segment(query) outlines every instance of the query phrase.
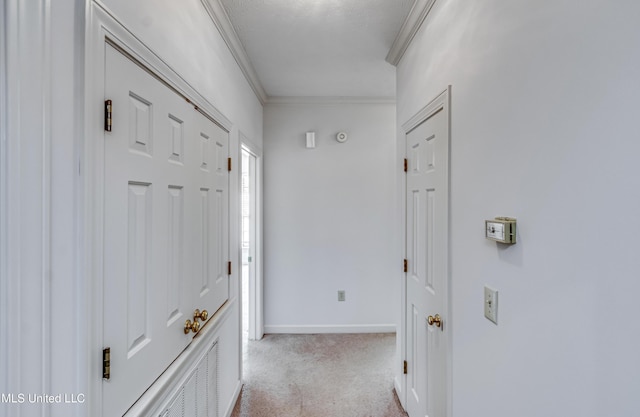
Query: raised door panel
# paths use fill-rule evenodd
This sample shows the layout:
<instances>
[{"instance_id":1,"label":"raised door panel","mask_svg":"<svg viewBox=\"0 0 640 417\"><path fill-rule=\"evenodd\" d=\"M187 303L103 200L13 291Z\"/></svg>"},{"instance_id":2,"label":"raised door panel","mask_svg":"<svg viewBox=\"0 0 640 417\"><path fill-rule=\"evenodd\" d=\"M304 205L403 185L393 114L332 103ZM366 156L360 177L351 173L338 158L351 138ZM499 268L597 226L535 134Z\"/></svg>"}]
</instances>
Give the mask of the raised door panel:
<instances>
[{"instance_id":1,"label":"raised door panel","mask_svg":"<svg viewBox=\"0 0 640 417\"><path fill-rule=\"evenodd\" d=\"M151 266L152 234L152 211L153 207L151 183L128 182L128 208L126 217L127 231L126 257L127 261L126 281L126 298L127 356L130 358L135 356L137 352L143 349L145 345L151 341L150 311L152 307L150 298L152 265Z\"/></svg>"},{"instance_id":2,"label":"raised door panel","mask_svg":"<svg viewBox=\"0 0 640 417\"><path fill-rule=\"evenodd\" d=\"M184 271L185 271L184 252L185 225L184 208L185 203L184 194L184 186L169 185L167 191L168 204L167 257L167 303L166 314L167 326L171 326L173 322L181 318L183 314L182 308L185 306L184 296L187 291L184 284L185 280Z\"/></svg>"}]
</instances>

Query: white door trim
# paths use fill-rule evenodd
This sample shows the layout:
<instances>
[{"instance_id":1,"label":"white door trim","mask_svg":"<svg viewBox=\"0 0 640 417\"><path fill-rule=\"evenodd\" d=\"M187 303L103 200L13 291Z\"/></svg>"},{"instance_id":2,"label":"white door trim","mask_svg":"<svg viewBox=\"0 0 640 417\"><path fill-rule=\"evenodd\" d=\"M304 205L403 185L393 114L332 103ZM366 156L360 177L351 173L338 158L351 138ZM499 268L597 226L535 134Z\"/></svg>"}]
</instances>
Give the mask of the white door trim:
<instances>
[{"instance_id":1,"label":"white door trim","mask_svg":"<svg viewBox=\"0 0 640 417\"><path fill-rule=\"evenodd\" d=\"M79 289L79 310L84 312L80 320L80 327L87 330L85 350L89 353L79 375L87 375L86 383L89 415L100 416L102 412L102 376L99 364L102 358L103 334L103 246L104 232L102 228L104 216L104 150L97 138L104 137L103 123L105 92L105 43L109 43L143 67L176 93L186 98L205 115L228 132L232 132L233 124L224 115L165 62L130 32L103 5L91 1L87 13L87 27L85 47L85 95L86 111L81 169L84 179L81 192L81 198L83 221L81 233L81 252L79 258L85 260L81 267L81 275L86 276L85 287Z\"/></svg>"},{"instance_id":2,"label":"white door trim","mask_svg":"<svg viewBox=\"0 0 640 417\"><path fill-rule=\"evenodd\" d=\"M263 300L263 255L262 246L263 227L262 229L263 211L262 162L262 149L240 131L239 136L240 156L242 149L246 150L256 158L256 226L255 251L256 255L255 274L255 286L250 288L251 293L249 298L255 300L253 307L253 317L255 321L254 326L250 326L254 332L249 334L249 338L253 340L260 340L264 335ZM239 176L242 176L242 170L239 170ZM241 179L238 184L241 186ZM239 264L241 266L241 259Z\"/></svg>"},{"instance_id":3,"label":"white door trim","mask_svg":"<svg viewBox=\"0 0 640 417\"><path fill-rule=\"evenodd\" d=\"M2 45L0 51L0 291L0 364L3 374L0 378L0 392L16 396L21 393L51 392L52 370L52 326L59 326L51 321L51 217L52 209L51 200L52 94L51 19L52 15L50 3L42 0L26 2L2 0L0 16ZM0 404L0 414L7 415L23 412L23 405ZM49 415L51 404L33 404L31 410L35 414ZM29 327L28 332L24 327L27 322Z\"/></svg>"},{"instance_id":4,"label":"white door trim","mask_svg":"<svg viewBox=\"0 0 640 417\"><path fill-rule=\"evenodd\" d=\"M451 86L449 86L414 115L401 125L402 138L401 142L402 150L406 149L407 135L416 127L439 111L447 111L447 131L449 143L448 184L449 191L447 232L448 236L447 261L447 324L446 336L448 348L446 370L447 416L452 417L452 380L453 360L452 356L453 346L453 340L452 336L454 324L453 319L451 267L451 214L452 210L451 203L451 113ZM407 326L406 313L406 297L407 285L405 272L401 287L401 323L400 330L401 355L404 361L408 354L406 343ZM401 196L403 200L401 209L403 229L402 236L403 252L407 258L406 247L406 226L407 222L406 215L407 210L406 203L406 176L403 176ZM402 392L398 394L402 404L406 407L407 395L407 376L402 374L399 383ZM395 385L398 389L398 380Z\"/></svg>"},{"instance_id":5,"label":"white door trim","mask_svg":"<svg viewBox=\"0 0 640 417\"><path fill-rule=\"evenodd\" d=\"M7 153L7 140L8 134L7 123L8 119L7 110L7 60L5 46L5 42L0 42L0 353L0 369L9 370L8 321L10 312L8 308L8 279L7 256L8 241L6 232L8 223L7 210L7 185L6 181ZM6 41L8 24L5 18L5 0L0 0L0 38ZM9 393L9 372L3 372L0 378L0 392ZM8 405L0 402L0 414L8 415Z\"/></svg>"}]
</instances>

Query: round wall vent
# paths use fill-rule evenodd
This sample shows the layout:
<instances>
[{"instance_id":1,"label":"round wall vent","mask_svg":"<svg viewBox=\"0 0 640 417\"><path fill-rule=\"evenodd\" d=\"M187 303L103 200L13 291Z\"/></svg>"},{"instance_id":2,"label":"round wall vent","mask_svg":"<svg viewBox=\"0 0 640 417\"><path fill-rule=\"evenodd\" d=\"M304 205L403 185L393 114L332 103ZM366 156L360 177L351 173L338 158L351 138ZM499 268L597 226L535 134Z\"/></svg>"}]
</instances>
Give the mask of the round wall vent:
<instances>
[{"instance_id":1,"label":"round wall vent","mask_svg":"<svg viewBox=\"0 0 640 417\"><path fill-rule=\"evenodd\" d=\"M336 140L341 143L343 143L347 141L348 137L347 133L345 132L338 132L336 136Z\"/></svg>"}]
</instances>

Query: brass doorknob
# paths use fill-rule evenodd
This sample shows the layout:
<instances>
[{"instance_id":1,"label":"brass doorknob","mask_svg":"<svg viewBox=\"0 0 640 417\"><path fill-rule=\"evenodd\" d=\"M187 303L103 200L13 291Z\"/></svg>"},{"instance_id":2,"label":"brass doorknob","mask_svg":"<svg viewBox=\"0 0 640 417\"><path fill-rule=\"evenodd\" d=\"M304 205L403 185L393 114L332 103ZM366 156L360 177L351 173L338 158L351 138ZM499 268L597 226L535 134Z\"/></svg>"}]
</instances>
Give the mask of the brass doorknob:
<instances>
[{"instance_id":1,"label":"brass doorknob","mask_svg":"<svg viewBox=\"0 0 640 417\"><path fill-rule=\"evenodd\" d=\"M198 319L205 321L208 319L208 312L207 310L203 310L201 311L198 309L197 308L194 312L194 321Z\"/></svg>"},{"instance_id":2,"label":"brass doorknob","mask_svg":"<svg viewBox=\"0 0 640 417\"><path fill-rule=\"evenodd\" d=\"M436 325L436 327L441 328L442 326L442 320L438 313L434 316L429 315L427 319L428 324L431 325Z\"/></svg>"},{"instance_id":3,"label":"brass doorknob","mask_svg":"<svg viewBox=\"0 0 640 417\"><path fill-rule=\"evenodd\" d=\"M186 320L185 323L184 329L184 333L187 334L191 331L194 333L198 332L200 328L200 323L196 321L191 322L191 320Z\"/></svg>"}]
</instances>

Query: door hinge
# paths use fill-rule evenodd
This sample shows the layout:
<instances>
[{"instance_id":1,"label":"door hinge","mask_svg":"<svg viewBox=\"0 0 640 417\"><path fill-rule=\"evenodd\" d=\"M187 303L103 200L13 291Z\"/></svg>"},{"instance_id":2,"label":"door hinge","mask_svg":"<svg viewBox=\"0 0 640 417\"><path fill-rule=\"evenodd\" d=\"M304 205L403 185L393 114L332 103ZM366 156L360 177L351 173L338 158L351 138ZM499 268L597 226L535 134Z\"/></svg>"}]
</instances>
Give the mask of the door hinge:
<instances>
[{"instance_id":1,"label":"door hinge","mask_svg":"<svg viewBox=\"0 0 640 417\"><path fill-rule=\"evenodd\" d=\"M406 360L403 363L403 373L406 374L408 373L408 364Z\"/></svg>"},{"instance_id":2,"label":"door hinge","mask_svg":"<svg viewBox=\"0 0 640 417\"><path fill-rule=\"evenodd\" d=\"M105 116L104 127L105 131L110 132L111 132L112 128L112 100L106 100L105 103Z\"/></svg>"},{"instance_id":3,"label":"door hinge","mask_svg":"<svg viewBox=\"0 0 640 417\"><path fill-rule=\"evenodd\" d=\"M406 259L404 259L403 264L403 272L408 272L408 260Z\"/></svg>"},{"instance_id":4,"label":"door hinge","mask_svg":"<svg viewBox=\"0 0 640 417\"><path fill-rule=\"evenodd\" d=\"M404 172L408 172L408 161L405 157L404 162Z\"/></svg>"},{"instance_id":5,"label":"door hinge","mask_svg":"<svg viewBox=\"0 0 640 417\"><path fill-rule=\"evenodd\" d=\"M228 263L228 275L232 275L232 263L230 260Z\"/></svg>"},{"instance_id":6,"label":"door hinge","mask_svg":"<svg viewBox=\"0 0 640 417\"><path fill-rule=\"evenodd\" d=\"M108 347L104 349L103 350L103 367L102 365L103 373L103 378L109 380L110 378L110 348Z\"/></svg>"},{"instance_id":7,"label":"door hinge","mask_svg":"<svg viewBox=\"0 0 640 417\"><path fill-rule=\"evenodd\" d=\"M232 169L232 159L230 158L228 158L228 171L231 171Z\"/></svg>"}]
</instances>

